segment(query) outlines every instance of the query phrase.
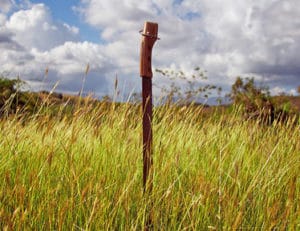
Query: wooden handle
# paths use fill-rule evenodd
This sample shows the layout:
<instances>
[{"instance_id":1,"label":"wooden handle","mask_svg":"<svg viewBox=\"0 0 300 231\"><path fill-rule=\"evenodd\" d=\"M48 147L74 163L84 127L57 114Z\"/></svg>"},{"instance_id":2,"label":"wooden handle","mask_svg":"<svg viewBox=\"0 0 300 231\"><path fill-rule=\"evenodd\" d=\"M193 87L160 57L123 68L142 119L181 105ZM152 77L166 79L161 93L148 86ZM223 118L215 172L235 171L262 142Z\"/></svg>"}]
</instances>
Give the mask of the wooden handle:
<instances>
[{"instance_id":1,"label":"wooden handle","mask_svg":"<svg viewBox=\"0 0 300 231\"><path fill-rule=\"evenodd\" d=\"M141 52L140 61L140 75L141 77L145 77L152 78L153 74L152 73L152 66L151 62L152 56L152 49L155 42L158 38L157 36L158 30L158 25L157 23L149 22L145 22L144 27L142 34Z\"/></svg>"}]
</instances>

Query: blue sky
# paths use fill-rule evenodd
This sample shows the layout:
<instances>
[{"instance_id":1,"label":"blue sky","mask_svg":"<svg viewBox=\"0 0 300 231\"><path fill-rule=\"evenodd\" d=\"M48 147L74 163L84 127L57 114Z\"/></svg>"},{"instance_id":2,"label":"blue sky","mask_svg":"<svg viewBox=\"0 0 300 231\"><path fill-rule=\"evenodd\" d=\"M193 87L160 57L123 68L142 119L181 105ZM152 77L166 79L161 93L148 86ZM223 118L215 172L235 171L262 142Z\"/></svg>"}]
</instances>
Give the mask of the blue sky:
<instances>
[{"instance_id":1,"label":"blue sky","mask_svg":"<svg viewBox=\"0 0 300 231\"><path fill-rule=\"evenodd\" d=\"M80 1L71 0L61 0L57 1L53 0L42 1L38 0L32 0L31 2L36 4L40 3L44 3L46 6L50 8L51 13L53 17L56 21L64 23L64 22L69 24L72 25L76 25L80 30L80 37L82 41L89 41L97 43L102 43L99 30L90 26L90 25L84 22L84 20L76 10L75 8L80 5Z\"/></svg>"},{"instance_id":2,"label":"blue sky","mask_svg":"<svg viewBox=\"0 0 300 231\"><path fill-rule=\"evenodd\" d=\"M77 14L72 10L73 6L78 4L81 2L77 1L72 1L68 0L62 1L49 0L45 1L35 0L30 1L33 3L41 3L41 2L48 6L51 10L51 12L54 18L57 20L71 24L76 24L80 23L80 21Z\"/></svg>"},{"instance_id":3,"label":"blue sky","mask_svg":"<svg viewBox=\"0 0 300 231\"><path fill-rule=\"evenodd\" d=\"M153 52L153 68L183 70L188 76L192 76L194 68L198 66L207 71L208 80L201 80L200 84L212 84L222 87L226 95L237 76L254 77L256 81L269 86L273 94L284 92L288 94L296 94L296 89L299 84L300 72L300 11L297 0L263 0L257 1L249 0L239 1L229 0L225 1L217 0L107 0L48 1L31 0L0 0L0 63L3 73L13 76L19 75L28 82L30 87L36 91L43 88L50 89L57 83L57 90L65 92L76 93L80 89L81 80L87 64L90 68L85 88L85 92L92 92L99 96L112 94L114 80L117 75L123 96L135 91L140 91L139 67L139 48L141 39L138 31L143 28L144 21L153 21L159 23L159 41L155 44ZM153 79L156 86L162 86L170 84L156 72ZM46 81L41 82L45 69L50 69ZM160 88L154 88L155 95L160 96Z\"/></svg>"}]
</instances>

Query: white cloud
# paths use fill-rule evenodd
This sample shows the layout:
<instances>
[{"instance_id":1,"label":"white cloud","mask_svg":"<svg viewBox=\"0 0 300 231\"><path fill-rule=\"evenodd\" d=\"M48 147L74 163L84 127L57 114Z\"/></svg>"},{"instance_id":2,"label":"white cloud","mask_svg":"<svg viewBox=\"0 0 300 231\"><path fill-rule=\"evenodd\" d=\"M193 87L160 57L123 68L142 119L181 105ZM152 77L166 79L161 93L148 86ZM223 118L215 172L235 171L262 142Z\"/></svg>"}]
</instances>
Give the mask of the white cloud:
<instances>
[{"instance_id":1,"label":"white cloud","mask_svg":"<svg viewBox=\"0 0 300 231\"><path fill-rule=\"evenodd\" d=\"M280 94L285 91L285 89L281 87L277 86L278 87L275 87L269 90L273 91L271 92L275 94L273 95L277 95Z\"/></svg>"},{"instance_id":2,"label":"white cloud","mask_svg":"<svg viewBox=\"0 0 300 231\"><path fill-rule=\"evenodd\" d=\"M270 90L270 91L272 94L273 95L287 94L288 95L297 95L297 90L295 88L289 89L278 86L275 87L271 89Z\"/></svg>"},{"instance_id":3,"label":"white cloud","mask_svg":"<svg viewBox=\"0 0 300 231\"><path fill-rule=\"evenodd\" d=\"M79 42L79 28L63 23L55 22L52 17L49 8L42 4L30 4L29 8L17 11L7 18L3 19L4 23L0 24L0 46L1 54L0 59L1 71L5 71L13 76L19 75L24 79L29 81L31 86L46 86L42 81L45 69L49 67L49 75L47 81L50 82L48 89L56 82L60 82L58 89L78 92L81 87L81 80L87 64L90 64L90 72L86 84L90 90L93 89L97 92L107 92L106 85L106 77L113 65L109 63L109 59L105 57L104 48L99 45L87 42Z\"/></svg>"},{"instance_id":4,"label":"white cloud","mask_svg":"<svg viewBox=\"0 0 300 231\"><path fill-rule=\"evenodd\" d=\"M1 11L5 13L9 11L11 10L9 9L11 9L13 5L13 1L11 0L1 0L0 3L0 13Z\"/></svg>"},{"instance_id":5,"label":"white cloud","mask_svg":"<svg viewBox=\"0 0 300 231\"><path fill-rule=\"evenodd\" d=\"M288 91L290 95L297 95L297 90L295 89L290 89L292 90Z\"/></svg>"},{"instance_id":6,"label":"white cloud","mask_svg":"<svg viewBox=\"0 0 300 231\"><path fill-rule=\"evenodd\" d=\"M1 27L5 24L6 20L6 15L5 14L1 14L0 12L0 27Z\"/></svg>"},{"instance_id":7,"label":"white cloud","mask_svg":"<svg viewBox=\"0 0 300 231\"><path fill-rule=\"evenodd\" d=\"M84 69L87 64L89 64L92 70L103 70L107 68L112 66L107 59L103 54L103 48L99 45L87 42L78 43L72 42L67 42L62 45L56 47L48 51L42 52L37 51L39 50L32 50L32 53L37 60L41 60L40 62L62 75L80 74L84 73Z\"/></svg>"},{"instance_id":8,"label":"white cloud","mask_svg":"<svg viewBox=\"0 0 300 231\"><path fill-rule=\"evenodd\" d=\"M66 23L63 23L63 25L67 30L75 35L79 34L79 28L75 27L76 26L71 26Z\"/></svg>"},{"instance_id":9,"label":"white cloud","mask_svg":"<svg viewBox=\"0 0 300 231\"><path fill-rule=\"evenodd\" d=\"M51 14L48 8L43 4L35 4L37 5L32 5L32 7L28 9L18 11L12 14L5 24L6 29L14 34L14 40L20 44L28 49L35 48L45 51L63 43L67 40L78 41L77 34L78 36L78 28L69 25L65 23L61 24L53 22Z\"/></svg>"},{"instance_id":10,"label":"white cloud","mask_svg":"<svg viewBox=\"0 0 300 231\"><path fill-rule=\"evenodd\" d=\"M141 37L138 32L143 26L144 21L151 21L158 22L160 39L155 45L153 51L153 66L161 68L178 68L188 72L197 66L207 70L210 82L228 89L238 75L245 76L252 76L268 85L276 92L279 88L289 90L294 84L298 85L300 73L300 24L298 0L262 0L258 1L246 0L241 1L227 0L184 0L180 1L168 0L128 0L124 1L112 0L82 0L80 5L75 7L83 19L87 23L99 32L103 41L100 45L79 41L80 31L76 26L57 22L53 19L49 8L43 4L31 4L28 8L14 12L9 18L6 14L0 13L0 49L3 54L0 58L0 64L4 67L20 70L23 66L27 73L37 73L36 69L42 70L49 65L55 72L53 79L62 78L70 89L73 85L72 79L80 78L87 63L91 63L92 76L101 75L101 80L91 77L90 88L95 89L96 82L102 86L98 88L103 90L103 83L111 84L110 78L116 73L131 86L138 83L139 67L139 49ZM160 85L159 75L155 75L154 82Z\"/></svg>"}]
</instances>

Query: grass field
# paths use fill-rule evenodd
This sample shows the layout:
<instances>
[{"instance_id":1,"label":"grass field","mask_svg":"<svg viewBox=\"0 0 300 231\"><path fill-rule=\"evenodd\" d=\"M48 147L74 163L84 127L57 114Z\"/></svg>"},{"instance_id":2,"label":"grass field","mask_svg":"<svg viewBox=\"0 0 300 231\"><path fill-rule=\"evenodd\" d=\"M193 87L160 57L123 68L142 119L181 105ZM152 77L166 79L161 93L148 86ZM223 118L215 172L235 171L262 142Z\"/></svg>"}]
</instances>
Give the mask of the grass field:
<instances>
[{"instance_id":1,"label":"grass field","mask_svg":"<svg viewBox=\"0 0 300 231\"><path fill-rule=\"evenodd\" d=\"M4 230L142 230L147 216L147 208L152 207L152 219L154 230L300 230L300 126L294 124L263 126L253 121L243 121L236 110L229 112L211 112L207 115L202 107L163 107L155 109L153 125L154 129L154 187L151 195L143 195L142 174L141 112L139 108L128 104L110 105L102 103L95 108L84 108L73 113L72 119L60 114L56 117L38 114L24 118L19 114L0 120L0 227Z\"/></svg>"}]
</instances>

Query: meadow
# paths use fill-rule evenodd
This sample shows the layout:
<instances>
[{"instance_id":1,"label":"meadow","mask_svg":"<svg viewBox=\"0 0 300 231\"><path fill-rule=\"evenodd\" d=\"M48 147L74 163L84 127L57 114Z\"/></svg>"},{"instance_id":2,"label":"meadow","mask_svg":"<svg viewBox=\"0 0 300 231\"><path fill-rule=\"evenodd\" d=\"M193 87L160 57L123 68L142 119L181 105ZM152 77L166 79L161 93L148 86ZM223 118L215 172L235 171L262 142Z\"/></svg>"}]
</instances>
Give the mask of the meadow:
<instances>
[{"instance_id":1,"label":"meadow","mask_svg":"<svg viewBox=\"0 0 300 231\"><path fill-rule=\"evenodd\" d=\"M284 124L276 122L269 126L261 125L258 121L246 120L241 117L238 109L212 109L208 114L203 106L185 106L167 105L155 108L153 124L154 136L154 182L152 194L144 194L142 183L142 143L141 110L139 106L127 103L120 104L101 102L97 106L81 105L68 116L62 113L63 109L57 111L55 116L39 111L29 117L17 113L1 118L0 123L0 227L4 230L142 230L147 219L150 206L153 228L155 230L300 230L300 126L288 121Z\"/></svg>"}]
</instances>

